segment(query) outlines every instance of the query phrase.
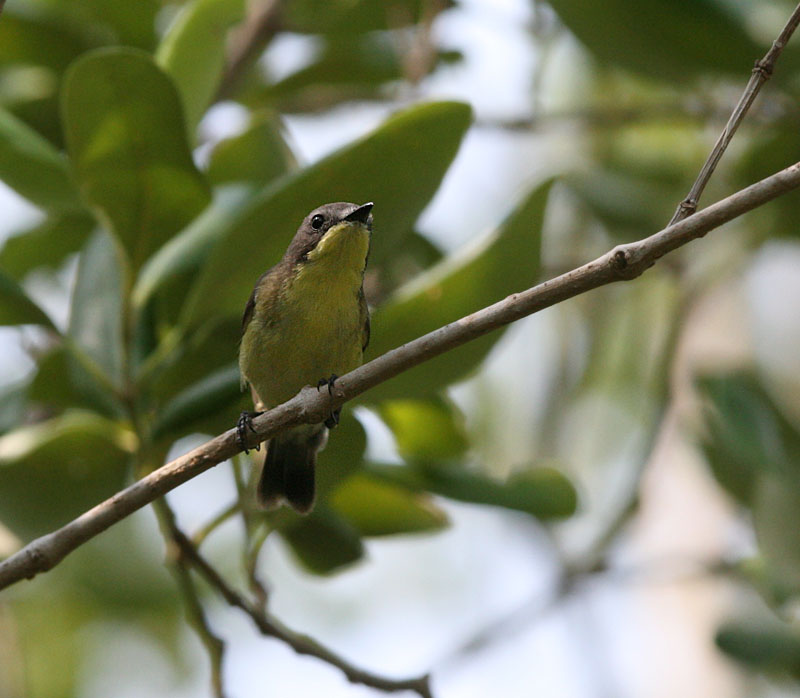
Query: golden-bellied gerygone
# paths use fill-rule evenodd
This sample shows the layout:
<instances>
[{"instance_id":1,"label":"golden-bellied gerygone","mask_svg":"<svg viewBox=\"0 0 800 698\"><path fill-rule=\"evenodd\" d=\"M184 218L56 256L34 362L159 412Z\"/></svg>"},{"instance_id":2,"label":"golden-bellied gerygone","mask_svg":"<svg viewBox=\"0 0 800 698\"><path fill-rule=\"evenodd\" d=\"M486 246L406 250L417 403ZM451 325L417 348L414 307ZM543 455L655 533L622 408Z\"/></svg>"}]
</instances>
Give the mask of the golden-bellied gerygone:
<instances>
[{"instance_id":1,"label":"golden-bellied gerygone","mask_svg":"<svg viewBox=\"0 0 800 698\"><path fill-rule=\"evenodd\" d=\"M370 335L369 315L363 289L363 278L369 250L372 222L372 202L361 205L339 202L320 206L306 216L281 260L258 279L244 311L239 359L242 384L251 386L257 409L268 409L289 400L306 385L323 385L359 366ZM287 503L298 512L307 513L313 508L315 496L315 469L317 452L325 445L329 428L339 422L337 410L322 424L296 426L268 441L264 465L257 487L257 496L262 507L271 508ZM244 448L247 427L252 429L251 418L259 413L244 412L238 423L239 440Z\"/></svg>"}]
</instances>

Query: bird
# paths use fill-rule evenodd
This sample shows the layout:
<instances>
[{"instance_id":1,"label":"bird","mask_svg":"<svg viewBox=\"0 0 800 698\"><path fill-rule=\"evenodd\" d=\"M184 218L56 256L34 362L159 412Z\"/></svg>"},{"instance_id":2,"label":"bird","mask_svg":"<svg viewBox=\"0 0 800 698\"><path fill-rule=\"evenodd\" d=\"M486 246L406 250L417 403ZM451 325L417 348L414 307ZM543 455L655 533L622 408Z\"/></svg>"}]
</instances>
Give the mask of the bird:
<instances>
[{"instance_id":1,"label":"bird","mask_svg":"<svg viewBox=\"0 0 800 698\"><path fill-rule=\"evenodd\" d=\"M318 206L304 218L281 260L258 278L243 313L239 360L242 388L251 387L257 412L243 412L237 424L239 443L246 450L246 430L253 430L252 418L265 410L287 401L307 385L327 386L329 390L337 377L360 366L370 338L370 320L363 284L371 240L373 203L334 202ZM285 504L305 515L313 509L315 500L315 473L317 454L326 445L329 429L338 423L339 413L336 409L324 423L293 427L269 440L263 467L256 489L257 501L263 509L275 509Z\"/></svg>"}]
</instances>

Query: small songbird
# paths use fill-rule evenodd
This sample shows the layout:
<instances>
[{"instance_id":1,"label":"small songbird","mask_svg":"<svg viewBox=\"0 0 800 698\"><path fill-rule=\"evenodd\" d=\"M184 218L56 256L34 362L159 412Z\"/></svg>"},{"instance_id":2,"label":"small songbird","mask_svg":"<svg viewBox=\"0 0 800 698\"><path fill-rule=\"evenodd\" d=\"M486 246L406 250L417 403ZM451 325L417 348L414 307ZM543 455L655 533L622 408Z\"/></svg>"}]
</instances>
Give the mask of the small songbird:
<instances>
[{"instance_id":1,"label":"small songbird","mask_svg":"<svg viewBox=\"0 0 800 698\"><path fill-rule=\"evenodd\" d=\"M239 359L242 384L252 388L257 409L269 409L290 399L307 385L329 385L338 376L360 366L370 335L369 315L363 288L363 279L369 251L372 223L372 203L358 204L339 202L323 205L309 213L301 224L282 259L258 279L244 311ZM287 503L298 512L308 513L314 506L316 457L327 441L328 429L338 422L338 410L323 424L297 426L268 441L264 465L257 487L257 497L262 507L271 508ZM251 418L259 413L245 412L238 422L239 440L244 447L247 427L252 429Z\"/></svg>"}]
</instances>

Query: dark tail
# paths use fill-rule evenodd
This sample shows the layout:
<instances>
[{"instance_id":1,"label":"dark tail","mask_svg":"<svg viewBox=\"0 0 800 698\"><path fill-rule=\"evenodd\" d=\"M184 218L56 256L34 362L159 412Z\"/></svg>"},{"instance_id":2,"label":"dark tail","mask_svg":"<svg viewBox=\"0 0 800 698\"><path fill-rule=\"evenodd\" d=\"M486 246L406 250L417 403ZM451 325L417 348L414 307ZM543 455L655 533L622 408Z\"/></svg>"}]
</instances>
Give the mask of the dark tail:
<instances>
[{"instance_id":1,"label":"dark tail","mask_svg":"<svg viewBox=\"0 0 800 698\"><path fill-rule=\"evenodd\" d=\"M316 455L325 440L326 430L310 437L306 435L299 439L291 433L271 440L268 444L264 465L258 485L257 494L260 504L267 509L273 509L286 502L299 513L309 513L313 507L315 498L315 477Z\"/></svg>"}]
</instances>

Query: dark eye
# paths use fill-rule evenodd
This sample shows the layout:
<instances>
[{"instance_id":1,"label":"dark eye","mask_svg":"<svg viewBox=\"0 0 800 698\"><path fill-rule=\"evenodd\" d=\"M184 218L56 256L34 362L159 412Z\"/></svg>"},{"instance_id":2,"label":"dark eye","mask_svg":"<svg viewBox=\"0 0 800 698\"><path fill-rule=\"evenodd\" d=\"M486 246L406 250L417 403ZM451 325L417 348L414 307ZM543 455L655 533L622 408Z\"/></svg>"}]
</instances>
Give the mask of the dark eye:
<instances>
[{"instance_id":1,"label":"dark eye","mask_svg":"<svg viewBox=\"0 0 800 698\"><path fill-rule=\"evenodd\" d=\"M311 225L313 229L318 230L323 226L324 220L324 216L317 214L311 220Z\"/></svg>"}]
</instances>

